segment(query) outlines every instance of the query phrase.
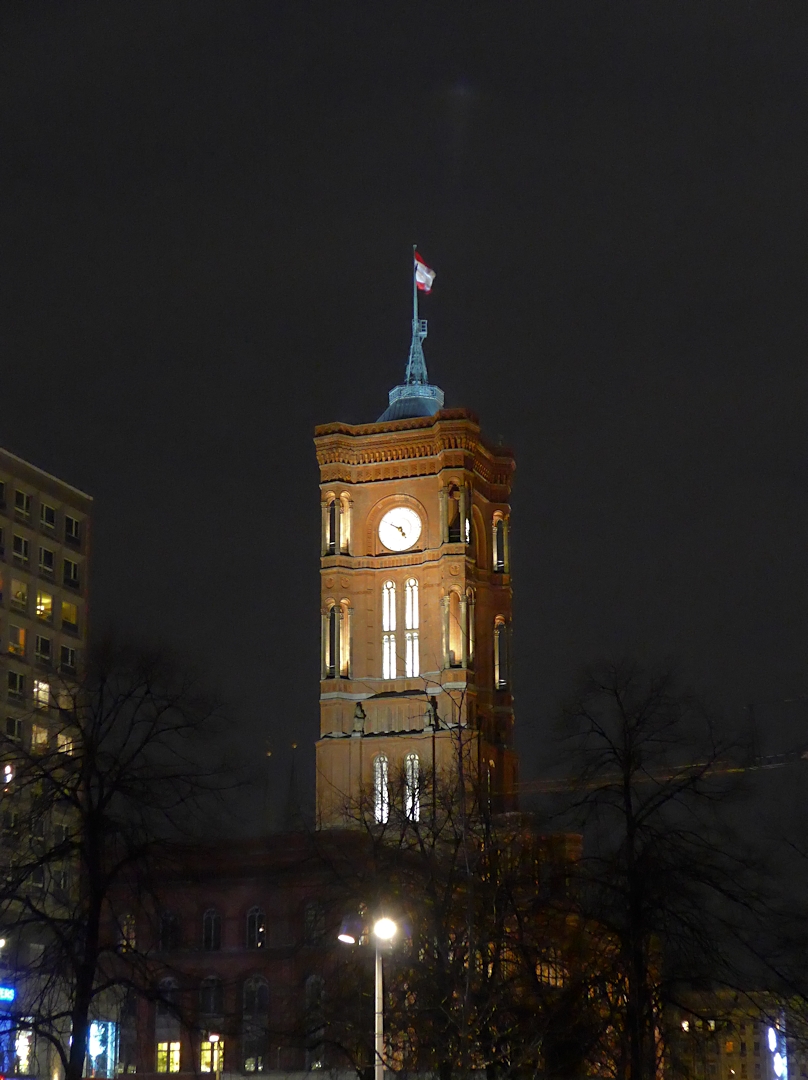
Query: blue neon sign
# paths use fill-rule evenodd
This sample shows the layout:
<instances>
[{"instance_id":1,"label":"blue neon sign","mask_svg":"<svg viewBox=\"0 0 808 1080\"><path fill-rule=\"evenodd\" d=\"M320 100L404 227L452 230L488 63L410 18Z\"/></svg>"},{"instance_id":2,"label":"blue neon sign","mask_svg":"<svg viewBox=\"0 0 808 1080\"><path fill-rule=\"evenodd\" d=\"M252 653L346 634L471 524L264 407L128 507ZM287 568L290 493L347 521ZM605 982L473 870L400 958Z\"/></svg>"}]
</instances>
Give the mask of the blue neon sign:
<instances>
[{"instance_id":1,"label":"blue neon sign","mask_svg":"<svg viewBox=\"0 0 808 1080\"><path fill-rule=\"evenodd\" d=\"M16 994L15 988L0 985L0 1002L10 1002L14 1001Z\"/></svg>"}]
</instances>

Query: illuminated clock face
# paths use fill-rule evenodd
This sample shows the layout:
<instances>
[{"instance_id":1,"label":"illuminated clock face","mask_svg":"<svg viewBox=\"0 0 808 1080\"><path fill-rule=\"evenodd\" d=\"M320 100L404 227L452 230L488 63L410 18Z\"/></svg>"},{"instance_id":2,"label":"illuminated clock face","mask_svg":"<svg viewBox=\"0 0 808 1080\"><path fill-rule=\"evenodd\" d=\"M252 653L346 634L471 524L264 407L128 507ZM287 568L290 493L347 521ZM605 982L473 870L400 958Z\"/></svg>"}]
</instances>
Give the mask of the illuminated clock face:
<instances>
[{"instance_id":1,"label":"illuminated clock face","mask_svg":"<svg viewBox=\"0 0 808 1080\"><path fill-rule=\"evenodd\" d=\"M394 551L404 551L414 546L421 535L422 525L419 515L409 507L394 507L385 513L379 524L378 533L381 543L388 549Z\"/></svg>"}]
</instances>

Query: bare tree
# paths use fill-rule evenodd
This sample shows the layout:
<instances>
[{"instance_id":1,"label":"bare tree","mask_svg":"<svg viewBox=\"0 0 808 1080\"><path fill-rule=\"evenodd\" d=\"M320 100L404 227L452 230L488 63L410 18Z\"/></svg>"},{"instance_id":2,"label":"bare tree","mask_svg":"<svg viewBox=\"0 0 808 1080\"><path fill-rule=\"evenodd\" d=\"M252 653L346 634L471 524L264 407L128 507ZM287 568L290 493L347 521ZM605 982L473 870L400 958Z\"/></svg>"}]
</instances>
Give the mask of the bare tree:
<instances>
[{"instance_id":1,"label":"bare tree","mask_svg":"<svg viewBox=\"0 0 808 1080\"><path fill-rule=\"evenodd\" d=\"M679 690L670 673L651 674L632 664L608 664L589 672L564 712L564 755L573 772L565 819L584 831L586 852L577 867L576 905L588 925L597 927L606 947L602 952L605 993L601 1015L602 1053L616 1077L649 1080L657 1075L664 1044L665 1007L679 1002L686 988L695 985L741 985L754 977L748 933L760 915L753 861L735 845L727 822L728 778L734 775L730 745L719 737L714 720L696 698Z\"/></svg>"},{"instance_id":2,"label":"bare tree","mask_svg":"<svg viewBox=\"0 0 808 1080\"><path fill-rule=\"evenodd\" d=\"M164 656L106 642L91 653L84 676L76 682L52 688L52 700L38 702L32 716L31 739L5 738L1 747L5 773L0 920L7 941L5 956L16 972L19 993L8 1022L50 1045L60 1060L67 1080L79 1080L84 1071L91 1020L110 1015L130 987L149 989L149 962L133 937L135 900L149 885L148 867L162 842L195 833L209 820L211 797L226 783L215 742L220 711L192 680Z\"/></svg>"}]
</instances>

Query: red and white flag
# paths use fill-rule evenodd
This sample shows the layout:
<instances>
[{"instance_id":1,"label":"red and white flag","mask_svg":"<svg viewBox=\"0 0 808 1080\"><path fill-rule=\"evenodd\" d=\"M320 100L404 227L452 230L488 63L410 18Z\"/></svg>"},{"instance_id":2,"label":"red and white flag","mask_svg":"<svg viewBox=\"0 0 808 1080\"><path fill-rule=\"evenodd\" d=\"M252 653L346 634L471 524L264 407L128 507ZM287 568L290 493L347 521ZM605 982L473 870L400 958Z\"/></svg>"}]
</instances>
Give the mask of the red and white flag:
<instances>
[{"instance_id":1,"label":"red and white flag","mask_svg":"<svg viewBox=\"0 0 808 1080\"><path fill-rule=\"evenodd\" d=\"M415 279L417 287L420 291L429 292L436 275L434 271L427 266L416 251L414 254L414 261Z\"/></svg>"}]
</instances>

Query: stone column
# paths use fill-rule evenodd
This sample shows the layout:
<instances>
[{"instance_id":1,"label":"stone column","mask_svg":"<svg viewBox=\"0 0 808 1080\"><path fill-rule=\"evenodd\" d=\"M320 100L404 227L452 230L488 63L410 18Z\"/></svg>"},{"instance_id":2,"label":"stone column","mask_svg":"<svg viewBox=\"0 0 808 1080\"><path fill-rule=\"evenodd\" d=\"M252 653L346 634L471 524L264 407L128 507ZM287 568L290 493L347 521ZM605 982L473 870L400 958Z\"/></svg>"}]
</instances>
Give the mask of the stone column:
<instances>
[{"instance_id":1,"label":"stone column","mask_svg":"<svg viewBox=\"0 0 808 1080\"><path fill-rule=\"evenodd\" d=\"M443 669L450 667L449 650L450 635L449 632L450 607L450 596L447 594L441 598L442 618L441 622L442 628Z\"/></svg>"},{"instance_id":2,"label":"stone column","mask_svg":"<svg viewBox=\"0 0 808 1080\"><path fill-rule=\"evenodd\" d=\"M440 530L440 545L446 543L448 539L448 492L444 485L440 487L439 494Z\"/></svg>"},{"instance_id":3,"label":"stone column","mask_svg":"<svg viewBox=\"0 0 808 1080\"><path fill-rule=\"evenodd\" d=\"M321 546L323 555L327 555L329 546L328 539L328 522L329 512L328 503L321 503L322 529L322 539Z\"/></svg>"}]
</instances>

